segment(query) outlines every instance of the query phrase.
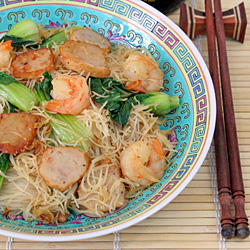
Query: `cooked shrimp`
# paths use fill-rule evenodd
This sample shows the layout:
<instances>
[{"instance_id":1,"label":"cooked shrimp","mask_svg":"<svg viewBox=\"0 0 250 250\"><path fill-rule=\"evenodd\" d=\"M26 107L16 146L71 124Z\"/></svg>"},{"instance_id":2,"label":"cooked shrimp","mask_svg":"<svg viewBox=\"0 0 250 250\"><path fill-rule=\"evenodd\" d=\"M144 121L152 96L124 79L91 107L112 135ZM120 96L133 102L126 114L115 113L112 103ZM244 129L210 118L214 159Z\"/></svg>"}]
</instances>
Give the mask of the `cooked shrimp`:
<instances>
[{"instance_id":1,"label":"cooked shrimp","mask_svg":"<svg viewBox=\"0 0 250 250\"><path fill-rule=\"evenodd\" d=\"M59 48L60 54L60 58L62 62L66 67L79 73L81 73L85 76L89 75L92 76L102 78L109 77L110 73L110 70L107 65L106 56L106 51L100 48L99 46L83 42L69 40L63 43Z\"/></svg>"},{"instance_id":2,"label":"cooked shrimp","mask_svg":"<svg viewBox=\"0 0 250 250\"><path fill-rule=\"evenodd\" d=\"M132 52L128 57L125 62L122 68L122 73L124 77L128 80L126 84L126 88L139 91L146 93L159 91L159 90L163 85L163 72L159 67L159 63L155 61L146 55L142 53L138 52Z\"/></svg>"},{"instance_id":3,"label":"cooked shrimp","mask_svg":"<svg viewBox=\"0 0 250 250\"><path fill-rule=\"evenodd\" d=\"M112 46L109 40L102 35L95 31L89 28L81 28L76 30L75 30L71 33L70 38L70 40L78 41L92 44L97 45L102 49L104 49L108 54L112 47Z\"/></svg>"},{"instance_id":4,"label":"cooked shrimp","mask_svg":"<svg viewBox=\"0 0 250 250\"><path fill-rule=\"evenodd\" d=\"M52 80L53 89L51 92L51 94L54 99L44 103L44 107L50 111L63 114L70 114L75 115L79 114L82 110L87 108L90 103L90 95L88 86L85 78L81 76L62 75L57 77Z\"/></svg>"},{"instance_id":5,"label":"cooked shrimp","mask_svg":"<svg viewBox=\"0 0 250 250\"><path fill-rule=\"evenodd\" d=\"M148 186L154 182L158 182L163 175L165 168L164 169L165 163L165 156L163 148L159 141L156 139L147 143L143 141L138 141L134 143L129 146L121 153L120 160L121 168L123 175L132 181L139 184L143 186Z\"/></svg>"},{"instance_id":6,"label":"cooked shrimp","mask_svg":"<svg viewBox=\"0 0 250 250\"><path fill-rule=\"evenodd\" d=\"M54 56L53 51L47 48L41 48L43 49L31 50L27 51L23 53L16 55L11 64L11 68L10 68L14 76L14 77L18 77L26 79L35 79L41 77L44 72L47 71L51 72L54 68Z\"/></svg>"},{"instance_id":7,"label":"cooked shrimp","mask_svg":"<svg viewBox=\"0 0 250 250\"><path fill-rule=\"evenodd\" d=\"M7 67L12 54L11 52L13 48L11 45L12 41L10 40L11 41L7 41L0 43L0 68L4 68Z\"/></svg>"}]
</instances>

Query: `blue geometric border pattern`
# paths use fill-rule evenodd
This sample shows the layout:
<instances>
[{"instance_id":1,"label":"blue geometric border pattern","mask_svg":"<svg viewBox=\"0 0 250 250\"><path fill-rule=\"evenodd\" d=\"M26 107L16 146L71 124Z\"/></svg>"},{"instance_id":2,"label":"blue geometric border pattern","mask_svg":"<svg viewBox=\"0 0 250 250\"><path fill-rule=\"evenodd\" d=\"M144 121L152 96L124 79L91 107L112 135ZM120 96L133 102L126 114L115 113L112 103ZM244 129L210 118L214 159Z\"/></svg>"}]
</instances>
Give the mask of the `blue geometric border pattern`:
<instances>
[{"instance_id":1,"label":"blue geometric border pattern","mask_svg":"<svg viewBox=\"0 0 250 250\"><path fill-rule=\"evenodd\" d=\"M131 5L125 3L120 1L105 0L101 0L103 1L100 1L100 5L99 6L105 9L108 9L116 12L121 15L126 16L127 16L129 11L131 7Z\"/></svg>"}]
</instances>

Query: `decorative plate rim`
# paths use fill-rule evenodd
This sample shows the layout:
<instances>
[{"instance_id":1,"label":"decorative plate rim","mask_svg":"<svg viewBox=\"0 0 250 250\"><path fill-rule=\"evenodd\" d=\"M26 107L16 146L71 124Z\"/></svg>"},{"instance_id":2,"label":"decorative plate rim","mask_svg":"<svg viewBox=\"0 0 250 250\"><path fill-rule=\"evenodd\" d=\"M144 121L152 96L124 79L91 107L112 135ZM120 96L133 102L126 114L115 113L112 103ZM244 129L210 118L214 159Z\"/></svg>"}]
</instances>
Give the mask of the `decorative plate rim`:
<instances>
[{"instance_id":1,"label":"decorative plate rim","mask_svg":"<svg viewBox=\"0 0 250 250\"><path fill-rule=\"evenodd\" d=\"M181 193L197 173L206 157L213 139L213 135L215 127L216 113L216 108L215 95L211 77L206 64L200 53L194 44L179 27L170 19L165 15L148 5L144 2L139 0L128 0L128 2L135 3L140 6L156 15L160 20L167 24L180 36L182 40L188 47L196 59L202 71L206 86L209 97L209 111L210 111L207 115L210 119L209 123L209 127L207 131L203 149L197 158L195 165L192 170L185 179L169 196L164 199L159 203L148 210L122 223L108 228L103 228L98 231L74 234L70 235L71 234L63 235L65 234L53 235L42 235L30 234L19 232L15 232L10 230L0 229L0 234L7 236L15 237L26 240L39 241L71 241L90 238L97 237L105 235L116 232L134 225L140 222L149 217L161 209L172 201L176 197ZM52 1L44 1L40 3L43 4L47 3L56 4L56 2ZM71 6L70 2L65 2L65 4ZM82 6L77 6L80 8Z\"/></svg>"}]
</instances>

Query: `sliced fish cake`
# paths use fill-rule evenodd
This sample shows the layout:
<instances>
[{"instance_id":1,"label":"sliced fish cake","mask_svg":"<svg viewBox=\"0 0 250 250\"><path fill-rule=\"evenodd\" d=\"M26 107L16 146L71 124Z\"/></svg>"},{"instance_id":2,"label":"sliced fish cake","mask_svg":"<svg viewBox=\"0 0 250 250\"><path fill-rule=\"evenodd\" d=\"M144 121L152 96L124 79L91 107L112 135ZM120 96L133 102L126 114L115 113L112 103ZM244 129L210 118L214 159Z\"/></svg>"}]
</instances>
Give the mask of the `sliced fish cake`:
<instances>
[{"instance_id":1,"label":"sliced fish cake","mask_svg":"<svg viewBox=\"0 0 250 250\"><path fill-rule=\"evenodd\" d=\"M36 125L38 120L37 116L27 113L2 113L0 116L0 151L4 153L13 154L18 154L29 148L32 144L36 136Z\"/></svg>"},{"instance_id":2,"label":"sliced fish cake","mask_svg":"<svg viewBox=\"0 0 250 250\"><path fill-rule=\"evenodd\" d=\"M74 147L67 147L59 146L57 147L50 147L46 149L42 156L41 161L39 167L39 173L44 180L51 188L55 188L61 191L65 191L71 186L82 178L86 172L89 166L89 160L86 152L80 150Z\"/></svg>"},{"instance_id":3,"label":"sliced fish cake","mask_svg":"<svg viewBox=\"0 0 250 250\"><path fill-rule=\"evenodd\" d=\"M30 50L15 56L15 57L12 61L10 69L12 72L14 77L18 78L29 79L35 79L41 77L44 72L46 71L50 72L53 70L54 66L54 56L53 51L47 48L41 48L43 49L31 50Z\"/></svg>"},{"instance_id":4,"label":"sliced fish cake","mask_svg":"<svg viewBox=\"0 0 250 250\"><path fill-rule=\"evenodd\" d=\"M108 54L112 47L112 45L109 40L102 35L95 31L89 28L82 28L73 31L70 36L70 40L78 41L93 44L99 46L100 48L105 50L107 54Z\"/></svg>"},{"instance_id":5,"label":"sliced fish cake","mask_svg":"<svg viewBox=\"0 0 250 250\"><path fill-rule=\"evenodd\" d=\"M81 73L85 76L90 75L90 76L102 78L109 77L110 71L107 65L105 53L105 50L101 49L99 46L87 43L76 41L69 40L62 44L59 49L60 53L59 55L62 62L66 67L79 73Z\"/></svg>"}]
</instances>

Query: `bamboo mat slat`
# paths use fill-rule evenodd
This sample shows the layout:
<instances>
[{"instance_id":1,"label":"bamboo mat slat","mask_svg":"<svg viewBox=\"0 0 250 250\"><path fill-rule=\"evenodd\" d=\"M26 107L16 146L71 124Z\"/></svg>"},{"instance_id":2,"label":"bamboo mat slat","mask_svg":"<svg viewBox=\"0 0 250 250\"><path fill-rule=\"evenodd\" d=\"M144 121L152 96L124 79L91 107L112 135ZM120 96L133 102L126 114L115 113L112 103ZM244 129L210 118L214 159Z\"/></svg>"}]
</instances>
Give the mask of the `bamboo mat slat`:
<instances>
[{"instance_id":1,"label":"bamboo mat slat","mask_svg":"<svg viewBox=\"0 0 250 250\"><path fill-rule=\"evenodd\" d=\"M161 239L163 240L167 239L167 235L170 234L179 234L180 239L181 238L183 233L184 234L190 234L192 238L192 234L208 233L217 234L217 226L213 225L214 226L206 225L198 226L188 225L184 225L178 226L174 225L168 226L158 226L160 225L154 226L142 226L134 225L133 227L126 229L125 229L120 232L120 236L122 240L122 237L123 233L145 234L145 238L147 238L147 234L156 233L163 233L165 234L163 238ZM147 247L146 244L145 247ZM166 244L168 243L167 241Z\"/></svg>"},{"instance_id":2,"label":"bamboo mat slat","mask_svg":"<svg viewBox=\"0 0 250 250\"><path fill-rule=\"evenodd\" d=\"M97 249L136 250L140 249L147 250L161 250L165 249L182 250L186 249L203 250L212 250L216 249L231 250L237 249L242 250L250 250L250 237L244 240L235 239L229 240L222 239L219 233L219 217L220 215L216 184L216 170L214 164L214 154L212 145L209 153L197 174L189 184L186 189L169 204L147 219L129 228L124 229L117 233L91 239L71 242L35 242L0 236L0 250L6 249L11 250L32 249L36 250L57 249L67 249L78 250L83 249L90 250ZM243 176L244 180L246 196L246 212L249 217L250 213L250 108L250 27L248 25L244 44L238 43L230 38L226 38L227 42L228 57L237 128ZM205 61L208 62L208 53L206 36L202 35L199 41L202 55ZM242 2L239 0L222 0L222 6L223 10L227 10ZM198 10L204 10L204 0L189 0L185 2L189 5L193 4ZM176 23L179 24L179 10L168 17ZM247 19L250 20L250 1L244 1L246 7Z\"/></svg>"}]
</instances>

